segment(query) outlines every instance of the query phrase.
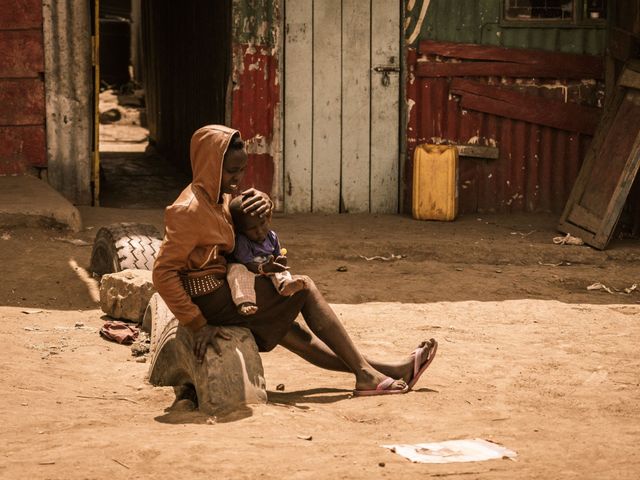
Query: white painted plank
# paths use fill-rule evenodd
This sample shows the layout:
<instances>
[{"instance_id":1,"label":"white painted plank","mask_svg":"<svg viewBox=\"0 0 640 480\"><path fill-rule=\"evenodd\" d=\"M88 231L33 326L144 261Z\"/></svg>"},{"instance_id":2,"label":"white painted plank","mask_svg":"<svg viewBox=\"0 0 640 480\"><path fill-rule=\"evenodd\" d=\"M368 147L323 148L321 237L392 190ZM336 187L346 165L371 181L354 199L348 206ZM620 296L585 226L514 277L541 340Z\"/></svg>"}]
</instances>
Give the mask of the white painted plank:
<instances>
[{"instance_id":1,"label":"white painted plank","mask_svg":"<svg viewBox=\"0 0 640 480\"><path fill-rule=\"evenodd\" d=\"M312 136L311 128L313 115L312 104L312 61L313 57L312 16L313 0L286 0L285 17L284 106L284 202L285 212L311 212L312 165Z\"/></svg>"},{"instance_id":2,"label":"white painted plank","mask_svg":"<svg viewBox=\"0 0 640 480\"><path fill-rule=\"evenodd\" d=\"M398 211L399 131L399 73L389 73L389 86L382 85L383 73L372 72L371 131L371 211L378 213L394 213ZM372 0L372 67L379 65L400 65L399 50L399 3L384 0Z\"/></svg>"},{"instance_id":3,"label":"white painted plank","mask_svg":"<svg viewBox=\"0 0 640 480\"><path fill-rule=\"evenodd\" d=\"M341 191L344 211L350 213L369 212L369 172L370 152L369 148L370 136L369 124L370 120L370 12L369 3L361 0L343 0L342 39L342 73L343 77L342 88L342 164Z\"/></svg>"},{"instance_id":4,"label":"white painted plank","mask_svg":"<svg viewBox=\"0 0 640 480\"><path fill-rule=\"evenodd\" d=\"M314 31L313 84L313 140L312 211L317 212L337 213L339 209L340 190L341 134L341 0L315 0L314 5Z\"/></svg>"}]
</instances>

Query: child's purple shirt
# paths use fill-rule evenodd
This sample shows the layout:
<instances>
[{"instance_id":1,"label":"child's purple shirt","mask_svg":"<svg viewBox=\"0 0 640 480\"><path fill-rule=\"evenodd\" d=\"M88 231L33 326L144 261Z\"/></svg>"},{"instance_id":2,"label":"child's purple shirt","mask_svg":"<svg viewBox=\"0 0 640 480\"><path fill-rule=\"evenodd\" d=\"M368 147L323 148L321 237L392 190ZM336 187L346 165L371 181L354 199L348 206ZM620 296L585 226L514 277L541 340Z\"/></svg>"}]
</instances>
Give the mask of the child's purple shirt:
<instances>
[{"instance_id":1,"label":"child's purple shirt","mask_svg":"<svg viewBox=\"0 0 640 480\"><path fill-rule=\"evenodd\" d=\"M280 247L278 238L275 232L270 230L267 234L265 240L261 243L254 242L248 239L244 234L238 233L236 235L236 241L233 256L236 261L243 264L253 262L255 257L268 257L270 254L276 257L280 255Z\"/></svg>"}]
</instances>

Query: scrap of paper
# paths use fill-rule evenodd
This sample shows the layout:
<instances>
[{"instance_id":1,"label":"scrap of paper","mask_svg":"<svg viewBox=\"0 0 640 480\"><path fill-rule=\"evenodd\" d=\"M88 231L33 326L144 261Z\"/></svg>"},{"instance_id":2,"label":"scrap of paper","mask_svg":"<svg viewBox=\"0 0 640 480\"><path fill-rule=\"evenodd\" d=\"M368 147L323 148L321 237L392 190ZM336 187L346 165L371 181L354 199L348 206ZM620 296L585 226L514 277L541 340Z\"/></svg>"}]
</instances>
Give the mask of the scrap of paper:
<instances>
[{"instance_id":1,"label":"scrap of paper","mask_svg":"<svg viewBox=\"0 0 640 480\"><path fill-rule=\"evenodd\" d=\"M452 440L442 442L413 444L382 445L382 447L390 449L393 452L406 458L415 463L448 463L481 461L505 458L514 459L517 457L517 453L498 444L481 439L474 439Z\"/></svg>"}]
</instances>

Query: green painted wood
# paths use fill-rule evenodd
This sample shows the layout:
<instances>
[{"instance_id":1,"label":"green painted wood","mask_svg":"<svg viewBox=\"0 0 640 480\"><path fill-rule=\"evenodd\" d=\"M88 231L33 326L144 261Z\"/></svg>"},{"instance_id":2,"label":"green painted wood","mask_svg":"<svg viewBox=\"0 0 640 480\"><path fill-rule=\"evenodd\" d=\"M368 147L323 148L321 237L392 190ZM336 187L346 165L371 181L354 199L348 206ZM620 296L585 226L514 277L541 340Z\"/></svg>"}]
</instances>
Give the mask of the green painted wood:
<instances>
[{"instance_id":1,"label":"green painted wood","mask_svg":"<svg viewBox=\"0 0 640 480\"><path fill-rule=\"evenodd\" d=\"M551 26L518 26L501 22L501 10L504 0L457 0L453 2L449 0L417 0L407 3L405 26L405 36L410 47L416 47L418 41L424 39L493 45L514 48L531 48L572 53L581 53L595 55L602 55L605 49L606 31L602 23L585 23L581 25L557 27ZM429 4L422 21L420 21L423 6Z\"/></svg>"}]
</instances>

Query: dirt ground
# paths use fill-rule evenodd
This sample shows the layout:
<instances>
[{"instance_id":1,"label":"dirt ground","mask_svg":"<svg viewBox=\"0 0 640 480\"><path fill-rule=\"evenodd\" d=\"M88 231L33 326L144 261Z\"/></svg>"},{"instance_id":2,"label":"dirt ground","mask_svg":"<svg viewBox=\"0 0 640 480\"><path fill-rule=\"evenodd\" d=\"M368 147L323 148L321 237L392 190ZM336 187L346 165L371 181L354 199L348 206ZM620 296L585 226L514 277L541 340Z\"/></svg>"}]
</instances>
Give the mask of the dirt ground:
<instances>
[{"instance_id":1,"label":"dirt ground","mask_svg":"<svg viewBox=\"0 0 640 480\"><path fill-rule=\"evenodd\" d=\"M350 375L321 371L280 348L263 356L270 403L253 409L252 415L213 423L197 412L166 412L174 397L170 388L155 388L144 382L148 364L135 362L128 347L107 342L97 335L104 318L96 302L96 285L86 272L92 247L67 243L75 238L91 243L99 226L120 220L162 225L162 210L81 209L86 230L74 235L50 229L0 229L0 339L1 343L0 477L41 479L166 478L298 479L313 478L419 478L440 477L470 479L597 478L635 479L640 477L640 360L637 347L640 336L640 291L623 292L640 281L640 243L637 239L615 240L604 253L584 246L554 246L556 218L550 215L508 216L465 216L452 223L419 222L403 216L275 216L274 225L286 246L294 272L312 275L363 351L389 359L408 354L423 338L436 337L440 345L437 358L413 392L401 396L349 398L353 381ZM395 443L415 443L481 437L518 451L518 459L442 465L413 464L380 446ZM359 256L405 256L394 261L366 260ZM587 290L595 281L620 291ZM284 393L274 389L284 383Z\"/></svg>"}]
</instances>

